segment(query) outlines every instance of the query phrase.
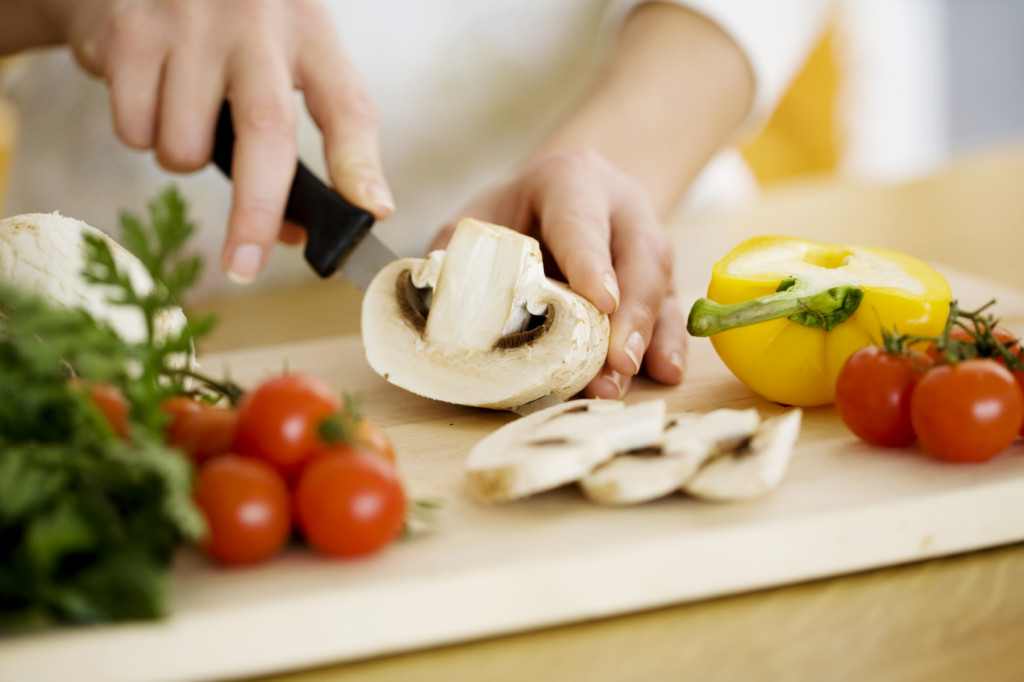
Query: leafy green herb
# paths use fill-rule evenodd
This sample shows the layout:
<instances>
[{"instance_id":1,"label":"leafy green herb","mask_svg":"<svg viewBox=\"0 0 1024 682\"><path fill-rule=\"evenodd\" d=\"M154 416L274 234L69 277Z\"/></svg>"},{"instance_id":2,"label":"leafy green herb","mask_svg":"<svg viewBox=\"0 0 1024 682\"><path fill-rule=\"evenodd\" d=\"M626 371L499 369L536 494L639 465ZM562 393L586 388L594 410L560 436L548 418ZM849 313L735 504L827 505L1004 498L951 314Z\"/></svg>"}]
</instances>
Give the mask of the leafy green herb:
<instances>
[{"instance_id":1,"label":"leafy green herb","mask_svg":"<svg viewBox=\"0 0 1024 682\"><path fill-rule=\"evenodd\" d=\"M212 327L212 318L191 319L178 331L161 336L155 320L169 308L177 306L200 273L200 259L181 253L194 229L180 195L172 187L149 204L149 225L132 215L122 215L123 241L148 269L153 285L143 290L117 264L107 240L87 236L84 280L109 286L111 303L140 309L148 331L145 341L128 344L108 325L82 311L57 308L38 297L13 289L0 289L0 630L40 626L58 622L87 622L156 617L163 612L170 560L177 546L202 536L203 521L191 498L192 470L187 458L164 444L161 400L183 390L192 373L184 366L197 338ZM130 402L129 439L120 439L83 386L101 382L119 388Z\"/></svg>"}]
</instances>

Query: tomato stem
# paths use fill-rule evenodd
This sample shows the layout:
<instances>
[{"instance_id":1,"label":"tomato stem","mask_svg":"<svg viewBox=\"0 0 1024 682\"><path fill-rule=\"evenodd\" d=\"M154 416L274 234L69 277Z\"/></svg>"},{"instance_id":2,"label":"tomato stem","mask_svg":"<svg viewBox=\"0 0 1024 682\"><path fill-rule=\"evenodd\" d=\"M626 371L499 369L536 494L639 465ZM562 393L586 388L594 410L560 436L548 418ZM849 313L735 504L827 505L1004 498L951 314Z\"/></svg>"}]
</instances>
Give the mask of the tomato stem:
<instances>
[{"instance_id":1,"label":"tomato stem","mask_svg":"<svg viewBox=\"0 0 1024 682\"><path fill-rule=\"evenodd\" d=\"M776 319L785 318L808 327L830 331L850 317L857 309L863 297L863 291L854 285L840 285L824 289L811 289L807 281L799 278L792 278L781 281L776 293L729 305L718 304L706 298L699 299L692 308L688 320L687 329L693 336L708 336L724 331Z\"/></svg>"}]
</instances>

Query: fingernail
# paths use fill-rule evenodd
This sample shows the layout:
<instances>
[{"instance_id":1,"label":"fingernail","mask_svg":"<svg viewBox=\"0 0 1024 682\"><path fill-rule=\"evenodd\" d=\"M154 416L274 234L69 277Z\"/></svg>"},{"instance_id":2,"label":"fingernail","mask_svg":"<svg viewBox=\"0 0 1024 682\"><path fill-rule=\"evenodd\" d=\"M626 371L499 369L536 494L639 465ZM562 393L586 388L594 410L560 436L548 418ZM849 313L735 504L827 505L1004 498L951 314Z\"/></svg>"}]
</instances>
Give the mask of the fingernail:
<instances>
[{"instance_id":1,"label":"fingernail","mask_svg":"<svg viewBox=\"0 0 1024 682\"><path fill-rule=\"evenodd\" d=\"M613 308L613 312L618 308L620 297L620 291L615 278L612 274L606 273L601 277L606 290L613 299L614 303Z\"/></svg>"},{"instance_id":2,"label":"fingernail","mask_svg":"<svg viewBox=\"0 0 1024 682\"><path fill-rule=\"evenodd\" d=\"M629 336L624 346L624 351L630 359L634 367L634 375L640 371L640 360L645 350L643 337L638 331L634 331Z\"/></svg>"},{"instance_id":3,"label":"fingernail","mask_svg":"<svg viewBox=\"0 0 1024 682\"><path fill-rule=\"evenodd\" d=\"M371 181L362 183L361 190L366 202L379 209L386 211L394 211L395 207L392 195L387 186L376 181Z\"/></svg>"},{"instance_id":4,"label":"fingernail","mask_svg":"<svg viewBox=\"0 0 1024 682\"><path fill-rule=\"evenodd\" d=\"M601 375L600 379L611 385L614 394L611 399L617 399L621 397L623 392L621 381L621 376L616 372L610 371Z\"/></svg>"},{"instance_id":5,"label":"fingernail","mask_svg":"<svg viewBox=\"0 0 1024 682\"><path fill-rule=\"evenodd\" d=\"M230 260L230 266L226 274L233 281L240 284L246 284L253 281L262 267L264 255L263 249L255 244L244 244L235 248Z\"/></svg>"},{"instance_id":6,"label":"fingernail","mask_svg":"<svg viewBox=\"0 0 1024 682\"><path fill-rule=\"evenodd\" d=\"M685 368L685 364L682 355L677 351L673 351L670 353L669 360L670 364L678 369L682 373Z\"/></svg>"}]
</instances>

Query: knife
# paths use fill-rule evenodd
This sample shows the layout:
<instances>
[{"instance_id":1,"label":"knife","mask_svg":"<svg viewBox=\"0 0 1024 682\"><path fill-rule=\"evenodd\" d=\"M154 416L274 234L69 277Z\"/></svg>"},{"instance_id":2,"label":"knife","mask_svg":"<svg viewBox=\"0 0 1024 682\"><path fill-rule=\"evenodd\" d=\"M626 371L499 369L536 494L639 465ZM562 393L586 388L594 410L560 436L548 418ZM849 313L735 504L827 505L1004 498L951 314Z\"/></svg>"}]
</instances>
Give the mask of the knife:
<instances>
[{"instance_id":1,"label":"knife","mask_svg":"<svg viewBox=\"0 0 1024 682\"><path fill-rule=\"evenodd\" d=\"M352 204L320 179L299 159L289 193L284 217L306 230L305 260L320 277L327 278L340 268L344 277L364 291L379 269L399 258L370 231L375 221L372 214ZM219 114L215 134L212 162L230 179L231 174L235 136L229 103L224 102Z\"/></svg>"}]
</instances>

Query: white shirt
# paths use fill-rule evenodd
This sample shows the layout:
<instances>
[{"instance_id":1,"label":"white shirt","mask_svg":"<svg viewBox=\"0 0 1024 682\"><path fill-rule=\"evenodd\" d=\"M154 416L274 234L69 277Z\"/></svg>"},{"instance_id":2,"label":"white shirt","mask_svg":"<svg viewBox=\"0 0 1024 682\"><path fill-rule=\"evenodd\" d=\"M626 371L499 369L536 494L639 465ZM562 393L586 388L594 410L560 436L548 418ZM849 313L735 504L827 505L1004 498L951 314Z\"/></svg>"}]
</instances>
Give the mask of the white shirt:
<instances>
[{"instance_id":1,"label":"white shirt","mask_svg":"<svg viewBox=\"0 0 1024 682\"><path fill-rule=\"evenodd\" d=\"M346 49L368 87L380 113L383 163L398 208L394 216L373 228L399 255L421 255L439 226L478 190L503 176L568 109L579 96L628 12L644 0L395 0L378 2L326 0ZM230 199L230 184L212 168L187 176L168 174L157 167L150 154L132 151L116 140L105 85L84 75L64 49L35 54L11 74L5 88L21 112L21 132L7 205L8 214L57 210L115 234L119 210L144 211L145 203L172 182L182 190L201 229L196 241L208 264L199 293L231 287L217 267ZM756 127L780 96L812 44L828 4L826 0L676 0L717 21L747 54L757 79L756 106L747 127ZM735 155L716 161L690 194L738 198L751 188ZM311 276L298 251L277 247L256 286L268 286ZM317 173L325 177L319 134L300 106L299 147L302 158Z\"/></svg>"}]
</instances>

